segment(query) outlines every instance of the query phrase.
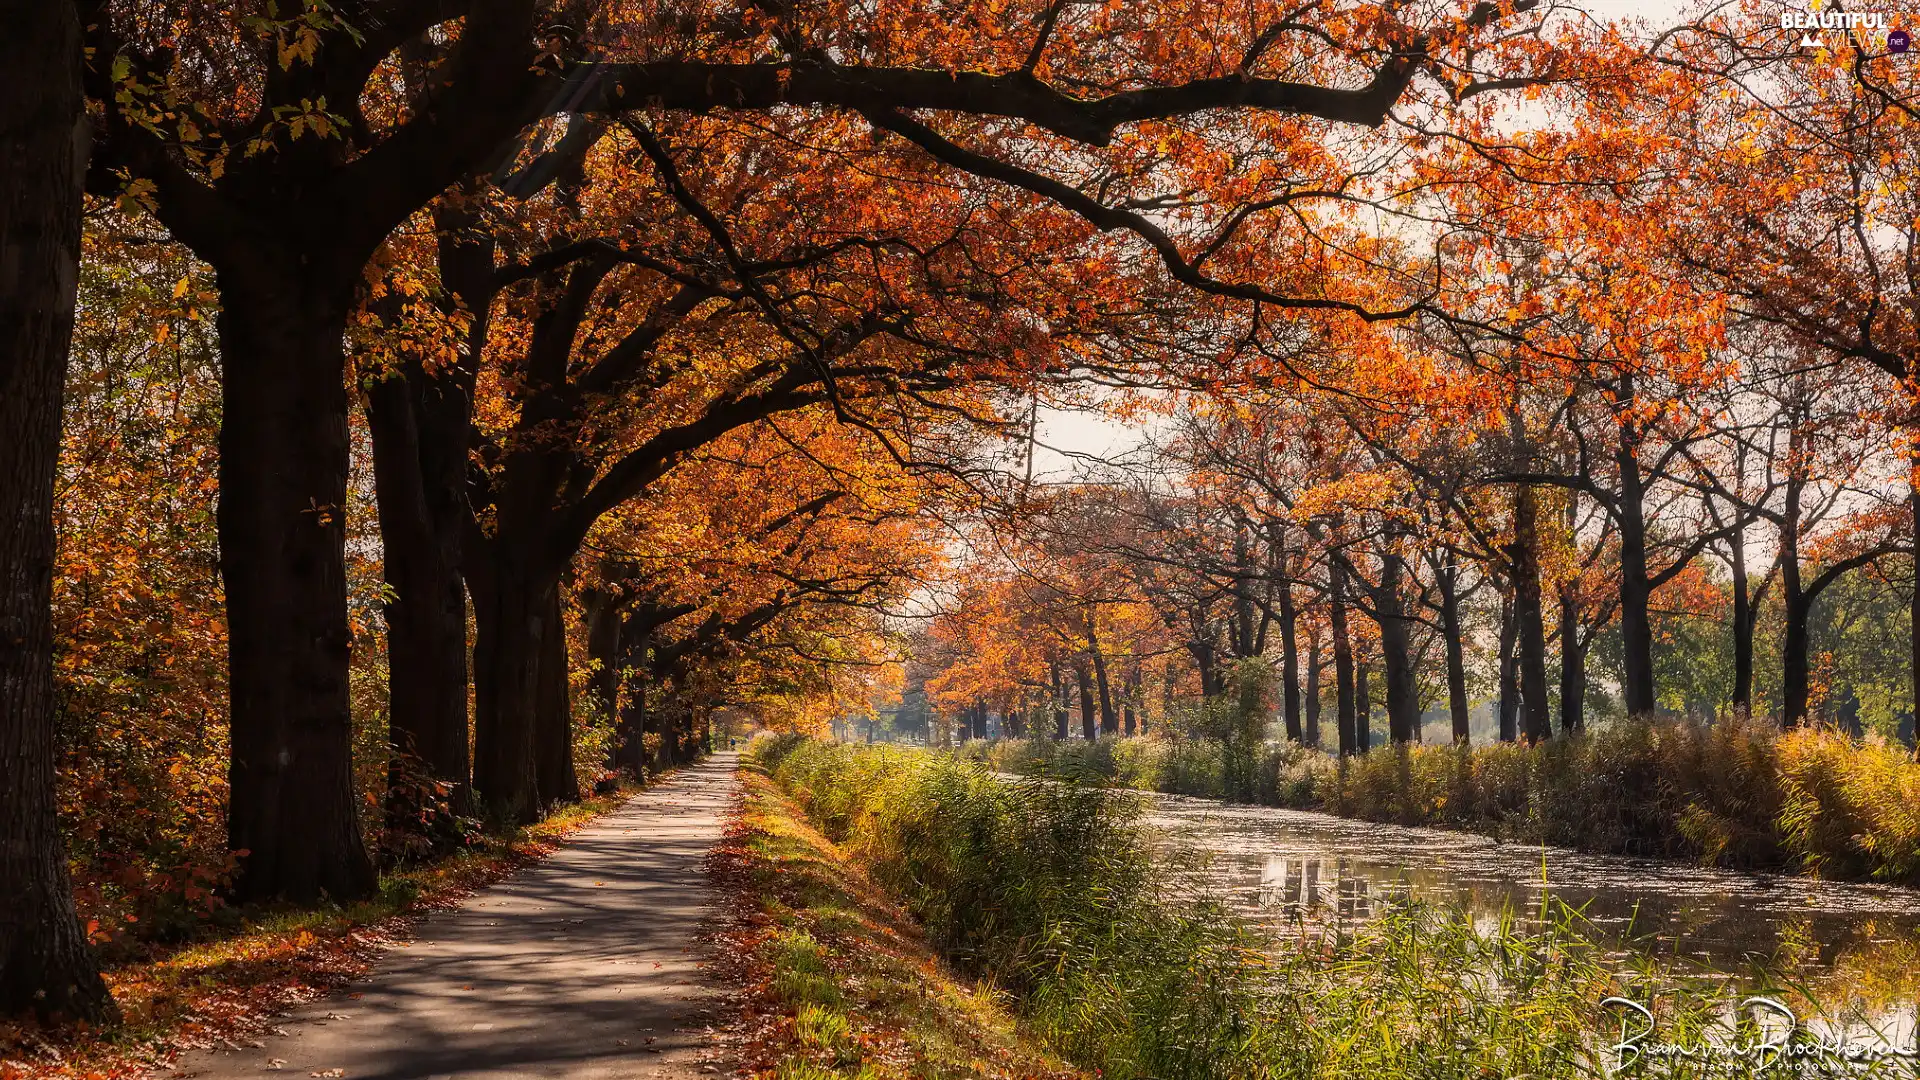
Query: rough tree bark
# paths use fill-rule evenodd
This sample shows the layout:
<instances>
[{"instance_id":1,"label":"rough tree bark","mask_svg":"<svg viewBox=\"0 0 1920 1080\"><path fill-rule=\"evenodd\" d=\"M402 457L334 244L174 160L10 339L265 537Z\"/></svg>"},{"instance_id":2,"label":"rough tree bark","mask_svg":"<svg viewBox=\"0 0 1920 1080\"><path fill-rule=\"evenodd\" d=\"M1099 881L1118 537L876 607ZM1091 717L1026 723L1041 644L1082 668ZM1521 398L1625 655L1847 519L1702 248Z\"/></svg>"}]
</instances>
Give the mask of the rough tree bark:
<instances>
[{"instance_id":1,"label":"rough tree bark","mask_svg":"<svg viewBox=\"0 0 1920 1080\"><path fill-rule=\"evenodd\" d=\"M229 844L244 855L235 891L241 900L346 901L370 895L377 880L361 838L352 774L349 666L351 642L344 560L344 522L349 450L349 410L342 343L357 272L328 274L260 237L246 246L261 253L260 266L215 260L222 298L219 332L223 363L223 402L217 520L228 623L231 750Z\"/></svg>"},{"instance_id":2,"label":"rough tree bark","mask_svg":"<svg viewBox=\"0 0 1920 1080\"><path fill-rule=\"evenodd\" d=\"M390 598L384 608L388 644L389 738L397 752L418 758L433 777L453 785L456 806L465 801L469 784L466 598L459 557L460 517L437 515L430 506L417 399L426 375L411 364L404 374L376 382L368 388L366 409L374 452L375 490L382 537L383 571ZM408 817L419 808L390 801L390 812ZM397 783L394 792L410 802ZM396 759L396 780L404 773Z\"/></svg>"},{"instance_id":3,"label":"rough tree bark","mask_svg":"<svg viewBox=\"0 0 1920 1080\"><path fill-rule=\"evenodd\" d=\"M1118 717L1114 707L1106 661L1090 619L1088 625L1088 643L1093 665L1100 712L1100 726L1102 734L1117 734L1119 729Z\"/></svg>"},{"instance_id":4,"label":"rough tree bark","mask_svg":"<svg viewBox=\"0 0 1920 1080\"><path fill-rule=\"evenodd\" d=\"M29 1011L105 1023L118 1017L77 918L55 805L51 598L55 545L52 498L59 455L64 383L75 314L80 249L82 185L89 137L84 109L80 18L72 3L43 0L4 0L0 8L0 174L6 178L0 189L0 1014Z\"/></svg>"},{"instance_id":5,"label":"rough tree bark","mask_svg":"<svg viewBox=\"0 0 1920 1080\"><path fill-rule=\"evenodd\" d=\"M1355 752L1362 754L1369 753L1371 748L1371 667L1366 661L1358 661L1355 665Z\"/></svg>"},{"instance_id":6,"label":"rough tree bark","mask_svg":"<svg viewBox=\"0 0 1920 1080\"><path fill-rule=\"evenodd\" d=\"M542 621L550 617L549 595L556 585L530 579L528 560L500 556L478 558L469 543L468 576L475 609L475 741L474 782L482 807L497 826L529 824L538 818L539 805L534 728L539 686L540 643L547 630Z\"/></svg>"},{"instance_id":7,"label":"rough tree bark","mask_svg":"<svg viewBox=\"0 0 1920 1080\"><path fill-rule=\"evenodd\" d=\"M590 671L587 686L587 694L595 711L614 727L615 736L608 752L607 767L618 770L622 759L618 704L621 658L621 620L617 595L605 590L595 588L586 590L582 597L582 621Z\"/></svg>"},{"instance_id":8,"label":"rough tree bark","mask_svg":"<svg viewBox=\"0 0 1920 1080\"><path fill-rule=\"evenodd\" d=\"M648 653L651 646L651 629L623 624L621 632L621 655L617 664L618 730L618 759L620 766L631 770L635 779L644 782L651 768L644 737L647 730L648 696L651 671Z\"/></svg>"}]
</instances>

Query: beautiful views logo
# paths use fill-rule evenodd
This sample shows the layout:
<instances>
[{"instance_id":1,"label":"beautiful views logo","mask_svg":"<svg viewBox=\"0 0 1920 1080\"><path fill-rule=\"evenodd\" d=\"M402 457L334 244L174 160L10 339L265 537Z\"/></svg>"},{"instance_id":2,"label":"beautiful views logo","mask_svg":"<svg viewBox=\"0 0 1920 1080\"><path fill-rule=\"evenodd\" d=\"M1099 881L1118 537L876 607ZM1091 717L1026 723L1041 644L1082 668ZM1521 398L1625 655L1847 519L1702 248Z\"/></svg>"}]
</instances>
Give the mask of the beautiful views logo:
<instances>
[{"instance_id":1,"label":"beautiful views logo","mask_svg":"<svg viewBox=\"0 0 1920 1080\"><path fill-rule=\"evenodd\" d=\"M1825 31L1839 31L1864 37L1866 43L1883 45L1889 53L1905 53L1912 40L1905 31L1892 28L1892 18L1888 13L1879 11L1844 11L1835 6L1822 11L1819 0L1815 1L1808 10L1789 10L1781 12L1779 25L1782 30L1799 30L1803 32L1799 45L1803 47L1816 47L1822 44L1821 33Z\"/></svg>"}]
</instances>

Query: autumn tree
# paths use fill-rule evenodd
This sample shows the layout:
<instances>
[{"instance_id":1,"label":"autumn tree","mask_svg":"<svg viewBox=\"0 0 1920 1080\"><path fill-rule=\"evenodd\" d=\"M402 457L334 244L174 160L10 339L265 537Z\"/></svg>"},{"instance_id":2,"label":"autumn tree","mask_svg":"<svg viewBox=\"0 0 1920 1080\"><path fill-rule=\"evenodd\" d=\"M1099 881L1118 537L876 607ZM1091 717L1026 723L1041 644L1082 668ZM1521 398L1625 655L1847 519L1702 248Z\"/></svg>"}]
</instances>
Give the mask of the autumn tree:
<instances>
[{"instance_id":1,"label":"autumn tree","mask_svg":"<svg viewBox=\"0 0 1920 1080\"><path fill-rule=\"evenodd\" d=\"M7 882L0 905L0 1011L63 1014L102 1022L117 1016L76 915L71 881L55 814L53 666L51 604L55 550L53 519L54 483L61 445L61 413L79 276L83 169L86 158L80 13L69 3L8 3L0 12L10 29L0 51L0 157L10 178L0 202L0 429L8 433L0 445L0 878Z\"/></svg>"},{"instance_id":2,"label":"autumn tree","mask_svg":"<svg viewBox=\"0 0 1920 1080\"><path fill-rule=\"evenodd\" d=\"M1426 70L1470 81L1474 40L1501 9L1384 13L1366 5L1326 13L1325 26L1294 26L1280 8L1232 14L1171 4L1147 17L1104 9L1017 10L967 20L909 7L722 11L669 20L605 5L546 10L529 0L445 5L379 3L256 13L193 5L162 21L133 6L90 4L91 96L103 112L92 183L148 201L169 230L214 266L220 276L227 404L222 451L222 559L232 623L233 843L250 851L240 889L247 897L364 895L373 879L348 823L346 647L340 519L346 471L343 329L361 298L365 264L393 230L448 187L485 172L524 127L546 114L823 108L848 110L952 167L1035 193L1091 227L1130 234L1185 284L1249 301L1361 308L1312 284L1220 255L1229 277L1216 277L1109 184L1112 202L1019 163L1022 147L1051 144L1076 159L1150 173L1133 153L1186 123L1214 124L1214 109L1239 109L1257 138L1313 138L1312 124L1378 124ZM397 50L422 38L443 48L414 107L384 107ZM914 110L970 117L971 132L938 129ZM1220 214L1259 198L1226 184Z\"/></svg>"}]
</instances>

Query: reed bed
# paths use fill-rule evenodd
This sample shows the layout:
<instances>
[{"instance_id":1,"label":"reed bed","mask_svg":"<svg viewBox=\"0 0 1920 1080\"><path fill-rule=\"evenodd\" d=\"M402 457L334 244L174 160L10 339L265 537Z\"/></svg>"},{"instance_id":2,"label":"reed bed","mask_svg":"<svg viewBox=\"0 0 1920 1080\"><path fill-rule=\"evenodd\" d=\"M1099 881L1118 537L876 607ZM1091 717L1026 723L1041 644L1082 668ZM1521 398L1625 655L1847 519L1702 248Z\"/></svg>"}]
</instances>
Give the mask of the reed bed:
<instances>
[{"instance_id":1,"label":"reed bed","mask_svg":"<svg viewBox=\"0 0 1920 1080\"><path fill-rule=\"evenodd\" d=\"M1611 960L1584 935L1578 913L1564 910L1541 931L1514 922L1479 927L1448 909L1409 903L1357 928L1298 927L1277 937L1255 930L1191 887L1145 832L1138 793L1069 779L1006 779L979 762L906 748L848 746L787 737L757 743L756 756L817 825L899 902L957 968L1005 993L1032 1034L1071 1061L1111 1078L1219 1078L1580 1077L1626 1074L1675 1078L1778 1075L1781 1064L1723 1054L1649 1056L1617 1070L1620 1009L1601 1005L1614 995L1648 1005L1660 1025L1646 1041L1687 1048L1760 1041L1753 1016L1728 1008L1722 989L1671 970ZM1811 1057L1791 1064L1796 1075L1911 1075L1905 1058L1857 1064ZM1123 769L1133 749L1113 746Z\"/></svg>"}]
</instances>

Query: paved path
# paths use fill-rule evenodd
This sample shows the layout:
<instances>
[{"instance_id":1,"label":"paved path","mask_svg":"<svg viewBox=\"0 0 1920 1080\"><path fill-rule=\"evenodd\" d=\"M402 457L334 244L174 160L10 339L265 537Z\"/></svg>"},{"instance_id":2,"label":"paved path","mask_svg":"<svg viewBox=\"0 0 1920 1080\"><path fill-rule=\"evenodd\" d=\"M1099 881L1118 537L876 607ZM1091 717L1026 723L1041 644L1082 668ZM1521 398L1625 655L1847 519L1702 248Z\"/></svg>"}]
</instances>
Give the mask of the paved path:
<instances>
[{"instance_id":1,"label":"paved path","mask_svg":"<svg viewBox=\"0 0 1920 1080\"><path fill-rule=\"evenodd\" d=\"M720 754L575 833L563 849L445 912L422 919L415 940L383 957L369 977L347 988L359 998L338 995L290 1013L262 1049L187 1054L175 1073L219 1080L343 1076L349 1080L504 1080L508 1078L637 1078L703 1076L696 1051L710 992L701 986L694 943L708 900L703 858L719 836L733 789L736 754Z\"/></svg>"}]
</instances>

